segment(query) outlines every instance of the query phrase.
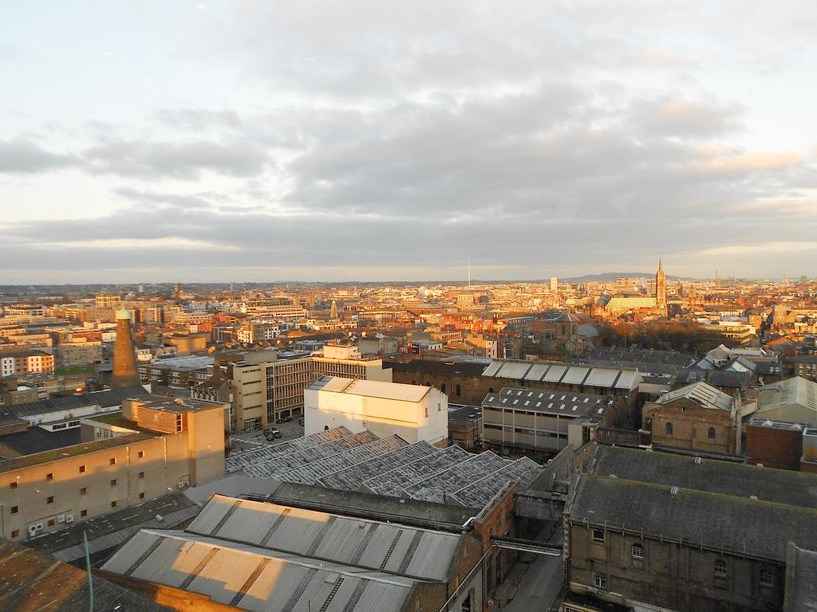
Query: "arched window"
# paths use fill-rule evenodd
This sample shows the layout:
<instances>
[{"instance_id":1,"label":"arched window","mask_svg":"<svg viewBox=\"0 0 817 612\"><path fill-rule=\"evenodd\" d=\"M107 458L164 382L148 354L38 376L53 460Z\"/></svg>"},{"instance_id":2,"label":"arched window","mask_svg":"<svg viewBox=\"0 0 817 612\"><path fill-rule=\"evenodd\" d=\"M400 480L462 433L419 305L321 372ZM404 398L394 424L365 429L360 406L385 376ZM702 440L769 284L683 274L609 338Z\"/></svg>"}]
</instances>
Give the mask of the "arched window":
<instances>
[{"instance_id":1,"label":"arched window","mask_svg":"<svg viewBox=\"0 0 817 612\"><path fill-rule=\"evenodd\" d=\"M445 383L441 383L440 387L440 391L443 393L446 393L446 385Z\"/></svg>"},{"instance_id":2,"label":"arched window","mask_svg":"<svg viewBox=\"0 0 817 612\"><path fill-rule=\"evenodd\" d=\"M672 423L668 422L665 426L665 431L667 435L673 435L673 427Z\"/></svg>"},{"instance_id":3,"label":"arched window","mask_svg":"<svg viewBox=\"0 0 817 612\"><path fill-rule=\"evenodd\" d=\"M426 382L425 385L429 387L432 387L433 386L431 382Z\"/></svg>"},{"instance_id":4,"label":"arched window","mask_svg":"<svg viewBox=\"0 0 817 612\"><path fill-rule=\"evenodd\" d=\"M710 427L709 429L708 427L708 438L714 440L716 437L716 432L714 427Z\"/></svg>"},{"instance_id":5,"label":"arched window","mask_svg":"<svg viewBox=\"0 0 817 612\"><path fill-rule=\"evenodd\" d=\"M461 385L457 384L455 388L455 393L456 397L460 397L461 395Z\"/></svg>"}]
</instances>

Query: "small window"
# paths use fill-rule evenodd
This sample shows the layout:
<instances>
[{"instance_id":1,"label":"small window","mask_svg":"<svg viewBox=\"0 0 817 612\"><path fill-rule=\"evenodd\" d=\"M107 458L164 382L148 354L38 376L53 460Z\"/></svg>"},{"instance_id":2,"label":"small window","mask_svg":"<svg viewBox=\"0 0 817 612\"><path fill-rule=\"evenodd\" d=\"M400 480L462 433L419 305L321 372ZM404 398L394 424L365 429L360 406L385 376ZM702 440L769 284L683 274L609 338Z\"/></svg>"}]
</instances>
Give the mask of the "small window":
<instances>
[{"instance_id":1,"label":"small window","mask_svg":"<svg viewBox=\"0 0 817 612\"><path fill-rule=\"evenodd\" d=\"M140 492L139 494L139 498L140 500L145 498L145 494L144 492Z\"/></svg>"},{"instance_id":2,"label":"small window","mask_svg":"<svg viewBox=\"0 0 817 612\"><path fill-rule=\"evenodd\" d=\"M48 481L52 481L54 477L54 475L53 473L50 473L46 474L46 480Z\"/></svg>"},{"instance_id":3,"label":"small window","mask_svg":"<svg viewBox=\"0 0 817 612\"><path fill-rule=\"evenodd\" d=\"M138 455L137 453L138 458L144 458L145 453L143 452L145 451L138 451Z\"/></svg>"},{"instance_id":4,"label":"small window","mask_svg":"<svg viewBox=\"0 0 817 612\"><path fill-rule=\"evenodd\" d=\"M109 461L110 465L116 465L117 461L117 459L115 458L111 458Z\"/></svg>"},{"instance_id":5,"label":"small window","mask_svg":"<svg viewBox=\"0 0 817 612\"><path fill-rule=\"evenodd\" d=\"M11 535L12 538L16 538L19 537L20 531L15 529L16 530L12 530Z\"/></svg>"},{"instance_id":6,"label":"small window","mask_svg":"<svg viewBox=\"0 0 817 612\"><path fill-rule=\"evenodd\" d=\"M12 506L10 509L10 513L13 514L17 514L19 511L19 507L17 506Z\"/></svg>"},{"instance_id":7,"label":"small window","mask_svg":"<svg viewBox=\"0 0 817 612\"><path fill-rule=\"evenodd\" d=\"M56 520L54 519L49 519L48 522L48 526L50 527L54 527L56 524Z\"/></svg>"},{"instance_id":8,"label":"small window","mask_svg":"<svg viewBox=\"0 0 817 612\"><path fill-rule=\"evenodd\" d=\"M80 490L80 495L87 495L87 487L82 487Z\"/></svg>"},{"instance_id":9,"label":"small window","mask_svg":"<svg viewBox=\"0 0 817 612\"><path fill-rule=\"evenodd\" d=\"M709 429L708 427L708 438L714 440L716 437L716 432L714 427L710 427Z\"/></svg>"},{"instance_id":10,"label":"small window","mask_svg":"<svg viewBox=\"0 0 817 612\"><path fill-rule=\"evenodd\" d=\"M48 496L47 499L47 504L53 504L55 500L55 497L53 496Z\"/></svg>"},{"instance_id":11,"label":"small window","mask_svg":"<svg viewBox=\"0 0 817 612\"><path fill-rule=\"evenodd\" d=\"M714 574L716 578L727 578L727 565L725 560L721 559L717 559L714 563Z\"/></svg>"},{"instance_id":12,"label":"small window","mask_svg":"<svg viewBox=\"0 0 817 612\"><path fill-rule=\"evenodd\" d=\"M117 501L113 501L110 503L110 507L112 508L116 508L118 504L118 502Z\"/></svg>"},{"instance_id":13,"label":"small window","mask_svg":"<svg viewBox=\"0 0 817 612\"><path fill-rule=\"evenodd\" d=\"M636 543L632 545L632 555L633 559L640 560L644 560L644 546L640 543Z\"/></svg>"},{"instance_id":14,"label":"small window","mask_svg":"<svg viewBox=\"0 0 817 612\"><path fill-rule=\"evenodd\" d=\"M592 538L593 536L593 541L599 543L603 543L604 541L604 530L602 529L593 529Z\"/></svg>"},{"instance_id":15,"label":"small window","mask_svg":"<svg viewBox=\"0 0 817 612\"><path fill-rule=\"evenodd\" d=\"M145 472L139 472L138 474L138 478L140 479L144 479L145 475Z\"/></svg>"},{"instance_id":16,"label":"small window","mask_svg":"<svg viewBox=\"0 0 817 612\"><path fill-rule=\"evenodd\" d=\"M85 473L86 471L86 465L80 465L79 468L79 472L81 473Z\"/></svg>"},{"instance_id":17,"label":"small window","mask_svg":"<svg viewBox=\"0 0 817 612\"><path fill-rule=\"evenodd\" d=\"M761 586L771 587L774 583L774 575L771 569L766 568L762 568L759 573L759 581Z\"/></svg>"},{"instance_id":18,"label":"small window","mask_svg":"<svg viewBox=\"0 0 817 612\"><path fill-rule=\"evenodd\" d=\"M112 486L112 487L117 485L117 479L111 479L110 482L110 486Z\"/></svg>"},{"instance_id":19,"label":"small window","mask_svg":"<svg viewBox=\"0 0 817 612\"><path fill-rule=\"evenodd\" d=\"M672 423L667 422L665 426L665 433L668 435L673 435L673 427Z\"/></svg>"},{"instance_id":20,"label":"small window","mask_svg":"<svg viewBox=\"0 0 817 612\"><path fill-rule=\"evenodd\" d=\"M81 509L80 516L82 517L86 517L88 513L87 509L83 509L82 511Z\"/></svg>"},{"instance_id":21,"label":"small window","mask_svg":"<svg viewBox=\"0 0 817 612\"><path fill-rule=\"evenodd\" d=\"M19 484L15 481L13 481L9 483L9 488L12 489L16 489L18 485Z\"/></svg>"},{"instance_id":22,"label":"small window","mask_svg":"<svg viewBox=\"0 0 817 612\"><path fill-rule=\"evenodd\" d=\"M594 577L594 583L596 588L602 589L606 589L607 587L606 575L596 574Z\"/></svg>"}]
</instances>

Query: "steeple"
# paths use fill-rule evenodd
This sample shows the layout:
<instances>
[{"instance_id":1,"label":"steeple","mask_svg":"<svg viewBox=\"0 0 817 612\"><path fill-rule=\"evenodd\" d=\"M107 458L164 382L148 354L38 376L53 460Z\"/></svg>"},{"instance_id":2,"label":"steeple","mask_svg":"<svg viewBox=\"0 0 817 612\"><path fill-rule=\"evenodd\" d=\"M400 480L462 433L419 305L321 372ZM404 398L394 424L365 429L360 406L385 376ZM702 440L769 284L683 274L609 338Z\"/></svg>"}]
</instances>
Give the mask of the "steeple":
<instances>
[{"instance_id":1,"label":"steeple","mask_svg":"<svg viewBox=\"0 0 817 612\"><path fill-rule=\"evenodd\" d=\"M655 294L656 308L662 310L665 315L667 311L667 294L666 277L663 268L661 259L659 259L658 269L656 275L655 286L656 296Z\"/></svg>"}]
</instances>

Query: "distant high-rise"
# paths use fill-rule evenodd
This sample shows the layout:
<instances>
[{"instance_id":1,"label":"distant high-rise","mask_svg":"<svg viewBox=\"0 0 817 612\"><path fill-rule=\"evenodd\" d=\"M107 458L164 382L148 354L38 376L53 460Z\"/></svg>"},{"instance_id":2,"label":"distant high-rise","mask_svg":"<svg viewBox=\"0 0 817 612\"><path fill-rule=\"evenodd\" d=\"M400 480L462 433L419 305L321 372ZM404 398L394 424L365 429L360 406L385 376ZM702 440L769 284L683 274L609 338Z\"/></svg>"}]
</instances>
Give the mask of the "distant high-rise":
<instances>
[{"instance_id":1,"label":"distant high-rise","mask_svg":"<svg viewBox=\"0 0 817 612\"><path fill-rule=\"evenodd\" d=\"M667 294L666 277L662 265L661 259L660 259L655 281L655 290L656 308L660 309L666 312L667 308Z\"/></svg>"},{"instance_id":2,"label":"distant high-rise","mask_svg":"<svg viewBox=\"0 0 817 612\"><path fill-rule=\"evenodd\" d=\"M116 311L116 321L117 327L113 355L112 389L116 390L139 385L139 379L136 367L136 360L130 323L131 317L130 313L126 308Z\"/></svg>"},{"instance_id":3,"label":"distant high-rise","mask_svg":"<svg viewBox=\"0 0 817 612\"><path fill-rule=\"evenodd\" d=\"M555 293L558 289L558 279L556 276L552 276L550 280L550 291Z\"/></svg>"},{"instance_id":4,"label":"distant high-rise","mask_svg":"<svg viewBox=\"0 0 817 612\"><path fill-rule=\"evenodd\" d=\"M338 309L337 304L335 300L332 300L330 311L330 318L333 319L337 319L338 317Z\"/></svg>"}]
</instances>

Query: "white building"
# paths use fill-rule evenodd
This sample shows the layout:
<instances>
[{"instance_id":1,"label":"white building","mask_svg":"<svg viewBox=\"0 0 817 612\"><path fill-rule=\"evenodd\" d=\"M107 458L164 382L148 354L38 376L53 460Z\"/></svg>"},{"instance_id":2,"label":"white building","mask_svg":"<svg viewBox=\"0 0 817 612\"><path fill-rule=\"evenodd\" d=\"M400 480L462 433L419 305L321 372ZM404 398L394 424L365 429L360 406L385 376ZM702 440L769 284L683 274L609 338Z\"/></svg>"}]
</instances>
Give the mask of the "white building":
<instances>
[{"instance_id":1,"label":"white building","mask_svg":"<svg viewBox=\"0 0 817 612\"><path fill-rule=\"evenodd\" d=\"M422 441L442 446L448 443L448 400L446 395L433 387L367 380L356 380L345 378L324 376L304 390L305 420L305 436L325 430L343 426L356 433L367 430L382 438L396 434L410 443Z\"/></svg>"}]
</instances>

